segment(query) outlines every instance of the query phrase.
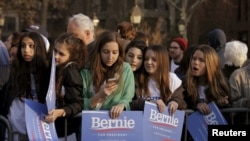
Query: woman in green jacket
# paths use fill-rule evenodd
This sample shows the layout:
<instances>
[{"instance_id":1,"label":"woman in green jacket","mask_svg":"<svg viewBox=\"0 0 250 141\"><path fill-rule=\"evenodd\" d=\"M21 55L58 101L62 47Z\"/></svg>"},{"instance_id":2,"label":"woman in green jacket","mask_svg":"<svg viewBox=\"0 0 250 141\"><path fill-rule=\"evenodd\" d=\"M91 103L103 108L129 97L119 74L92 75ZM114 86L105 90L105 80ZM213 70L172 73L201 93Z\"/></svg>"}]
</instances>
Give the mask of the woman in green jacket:
<instances>
[{"instance_id":1,"label":"woman in green jacket","mask_svg":"<svg viewBox=\"0 0 250 141\"><path fill-rule=\"evenodd\" d=\"M110 110L110 115L112 119L119 117L119 116L123 110L130 110L129 102L131 102L135 92L133 71L128 63L124 62L124 51L121 44L121 39L117 33L112 31L106 31L100 35L96 42L94 51L93 62L87 65L86 68L81 71L81 73L83 80L83 88L84 106L84 110Z\"/></svg>"}]
</instances>

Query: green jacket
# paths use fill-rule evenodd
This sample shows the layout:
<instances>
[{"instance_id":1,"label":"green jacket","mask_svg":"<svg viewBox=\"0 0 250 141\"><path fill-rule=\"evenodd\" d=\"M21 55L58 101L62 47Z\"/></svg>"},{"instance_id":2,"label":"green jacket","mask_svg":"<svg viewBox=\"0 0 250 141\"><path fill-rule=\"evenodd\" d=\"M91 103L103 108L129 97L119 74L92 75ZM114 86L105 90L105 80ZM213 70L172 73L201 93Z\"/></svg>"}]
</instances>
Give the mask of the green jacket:
<instances>
[{"instance_id":1,"label":"green jacket","mask_svg":"<svg viewBox=\"0 0 250 141\"><path fill-rule=\"evenodd\" d=\"M112 106L123 103L125 105L125 109L128 110L130 110L130 106L129 104L134 96L135 90L135 85L133 72L129 64L125 62L123 64L122 82L121 85L118 86L117 90L116 90L109 96L107 98L104 102L101 108L101 110L109 110L113 107ZM81 71L81 75L83 80L83 91L84 105L83 109L86 110L94 110L90 105L90 101L91 97L95 94L91 88L92 86L93 88L92 81L92 75L89 69L84 69ZM120 89L121 89L119 92L117 91Z\"/></svg>"}]
</instances>

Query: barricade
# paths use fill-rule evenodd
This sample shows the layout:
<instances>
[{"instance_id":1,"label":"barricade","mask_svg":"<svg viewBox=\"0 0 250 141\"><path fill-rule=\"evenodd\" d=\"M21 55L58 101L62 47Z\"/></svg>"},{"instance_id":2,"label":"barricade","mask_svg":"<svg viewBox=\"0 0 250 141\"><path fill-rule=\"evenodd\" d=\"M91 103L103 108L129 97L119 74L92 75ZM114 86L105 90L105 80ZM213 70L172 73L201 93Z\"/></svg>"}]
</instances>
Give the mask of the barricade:
<instances>
[{"instance_id":1,"label":"barricade","mask_svg":"<svg viewBox=\"0 0 250 141\"><path fill-rule=\"evenodd\" d=\"M231 122L230 124L235 125L234 116L239 113L245 114L245 118L246 124L249 124L249 117L250 109L248 108L224 108L219 110L223 113L221 114L227 114L227 112L230 116ZM4 123L6 126L8 133L8 141L12 141L13 137L13 133L14 134L11 126L8 120L8 119L1 115L0 116L0 122ZM185 112L185 117L184 130L183 129L184 135L184 141L187 141L187 136L188 132L187 127L187 117L195 111L191 109L186 109ZM67 141L67 117L65 120L65 141ZM70 118L79 118L81 117L81 113L80 113L73 117Z\"/></svg>"},{"instance_id":2,"label":"barricade","mask_svg":"<svg viewBox=\"0 0 250 141\"><path fill-rule=\"evenodd\" d=\"M244 124L249 124L248 119L249 121L249 115L250 109L248 108L222 108L224 109L220 109L221 112L224 116L224 114L228 114L230 115L230 119L231 123L229 123L233 125L235 124L234 120L234 116L239 113L245 114L245 119L246 123ZM185 141L188 141L188 137L187 122L187 117L195 111L191 109L186 109L185 112L185 122L183 128L184 126L184 139L181 140ZM227 117L226 120L228 120Z\"/></svg>"},{"instance_id":3,"label":"barricade","mask_svg":"<svg viewBox=\"0 0 250 141\"><path fill-rule=\"evenodd\" d=\"M13 131L11 126L8 120L8 119L1 115L0 116L0 122L1 122L6 126L8 133L7 131L8 135L8 141L12 141L13 139Z\"/></svg>"},{"instance_id":4,"label":"barricade","mask_svg":"<svg viewBox=\"0 0 250 141\"><path fill-rule=\"evenodd\" d=\"M221 109L219 110L223 113L221 114L226 114L226 113L230 114L231 122L232 126L234 123L234 118L235 114L240 113L241 113L245 114L246 124L249 124L249 117L250 109L248 108L223 108L225 109ZM184 131L184 139L181 140L185 141L188 141L188 137L187 122L187 117L195 111L191 109L187 109L183 111L185 111L185 122L183 128L184 128L183 133ZM67 141L67 129L66 127L67 123L67 119L65 119L65 141ZM81 117L81 113L80 113L75 116L71 118L77 118Z\"/></svg>"},{"instance_id":5,"label":"barricade","mask_svg":"<svg viewBox=\"0 0 250 141\"><path fill-rule=\"evenodd\" d=\"M183 111L185 111L185 121L183 126L184 130L183 129L184 133L184 141L187 141L188 136L186 135L188 135L187 124L187 118L190 114L194 112L195 111L191 109L187 109Z\"/></svg>"},{"instance_id":6,"label":"barricade","mask_svg":"<svg viewBox=\"0 0 250 141\"><path fill-rule=\"evenodd\" d=\"M241 113L245 113L245 116L246 124L249 124L248 119L249 121L249 115L250 109L248 108L223 108L225 109L220 109L220 110L222 113L223 114L229 113L230 115L231 120L231 124L234 125L234 118L236 114Z\"/></svg>"}]
</instances>

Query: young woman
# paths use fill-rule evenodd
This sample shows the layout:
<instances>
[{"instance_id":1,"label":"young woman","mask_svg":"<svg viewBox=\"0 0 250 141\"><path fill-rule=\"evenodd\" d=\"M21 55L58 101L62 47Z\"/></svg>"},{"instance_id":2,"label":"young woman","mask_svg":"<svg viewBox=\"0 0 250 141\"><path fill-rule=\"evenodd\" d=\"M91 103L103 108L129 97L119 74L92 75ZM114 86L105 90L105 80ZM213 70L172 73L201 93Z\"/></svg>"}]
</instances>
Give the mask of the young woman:
<instances>
[{"instance_id":1,"label":"young woman","mask_svg":"<svg viewBox=\"0 0 250 141\"><path fill-rule=\"evenodd\" d=\"M18 49L16 58L12 64L10 71L4 71L4 76L7 80L5 84L1 82L2 93L1 104L3 105L1 110L1 114L7 117L12 127L13 131L19 133L14 135L14 140L27 140L27 134L25 120L24 99L30 99L44 104L49 82L50 73L50 69L47 56L46 49L43 39L38 33L32 32L25 32L21 37L20 42L18 46Z\"/></svg>"},{"instance_id":2,"label":"young woman","mask_svg":"<svg viewBox=\"0 0 250 141\"><path fill-rule=\"evenodd\" d=\"M152 45L147 48L146 47L144 58L144 68L140 78L139 85L138 89L136 90L137 100L133 102L133 110L143 110L144 106L146 100L149 101L156 103L160 112L164 111L166 106L169 106L170 112L170 114L172 114L178 109L184 109L186 106L182 93L184 89L182 87L182 82L175 74L170 72L169 69L169 58L167 48L161 45Z\"/></svg>"},{"instance_id":3,"label":"young woman","mask_svg":"<svg viewBox=\"0 0 250 141\"><path fill-rule=\"evenodd\" d=\"M220 67L219 60L218 56L215 50L211 47L207 45L201 45L197 47L196 47L193 52L191 56L191 59L189 67L185 77L186 82L184 84L186 90L185 99L189 107L187 108L195 109L199 110L202 114L206 115L210 113L210 110L207 104L214 100L218 105L219 106L225 106L229 103L228 99L230 94L230 90Z\"/></svg>"},{"instance_id":4,"label":"young woman","mask_svg":"<svg viewBox=\"0 0 250 141\"><path fill-rule=\"evenodd\" d=\"M87 52L83 42L79 39L73 36L73 34L64 33L56 39L54 50L55 54L56 72L56 109L52 109L52 110L48 112L48 116L46 116L46 122L55 122L58 137L64 137L64 118L59 117L68 117L77 114L82 111L83 107L82 86L82 81L80 71L83 67L86 62L87 58ZM79 120L75 119L68 119L68 135L72 134L73 132L77 132L78 126L81 125Z\"/></svg>"},{"instance_id":5,"label":"young woman","mask_svg":"<svg viewBox=\"0 0 250 141\"><path fill-rule=\"evenodd\" d=\"M16 46L12 46L10 49L9 56L11 57L9 58L11 65L16 57L18 47Z\"/></svg>"},{"instance_id":6,"label":"young woman","mask_svg":"<svg viewBox=\"0 0 250 141\"><path fill-rule=\"evenodd\" d=\"M17 46L20 40L20 33L16 32L14 32L10 34L7 39L4 43L6 47L8 50L9 53L12 46Z\"/></svg>"},{"instance_id":7,"label":"young woman","mask_svg":"<svg viewBox=\"0 0 250 141\"><path fill-rule=\"evenodd\" d=\"M193 45L191 46L190 46L186 49L184 53L181 61L179 65L175 70L174 72L183 82L187 71L189 67L190 60L193 50L199 45Z\"/></svg>"},{"instance_id":8,"label":"young woman","mask_svg":"<svg viewBox=\"0 0 250 141\"><path fill-rule=\"evenodd\" d=\"M142 67L141 68L143 61L143 53L146 47L147 47L145 42L141 40L135 40L131 41L128 45L125 50L125 61L130 64L131 68L135 75L135 73L140 71Z\"/></svg>"},{"instance_id":9,"label":"young woman","mask_svg":"<svg viewBox=\"0 0 250 141\"><path fill-rule=\"evenodd\" d=\"M93 57L94 59L92 63L84 69L81 72L83 79L83 85L84 107L85 110L110 110L110 114L111 118L117 118L121 114L123 110L130 110L130 106L129 104L134 96L134 92L135 86L133 72L129 64L124 62L124 52L123 48L121 44L121 39L117 32L107 31L102 33L98 39L97 39Z\"/></svg>"},{"instance_id":10,"label":"young woman","mask_svg":"<svg viewBox=\"0 0 250 141\"><path fill-rule=\"evenodd\" d=\"M132 40L127 46L125 50L125 62L129 63L131 67L134 74L135 84L135 89L137 89L138 85L139 78L143 67L142 68L143 58L144 60L143 54L146 47L147 47L145 41L141 40ZM137 99L135 94L133 100L131 103L131 104L135 103L133 101Z\"/></svg>"}]
</instances>

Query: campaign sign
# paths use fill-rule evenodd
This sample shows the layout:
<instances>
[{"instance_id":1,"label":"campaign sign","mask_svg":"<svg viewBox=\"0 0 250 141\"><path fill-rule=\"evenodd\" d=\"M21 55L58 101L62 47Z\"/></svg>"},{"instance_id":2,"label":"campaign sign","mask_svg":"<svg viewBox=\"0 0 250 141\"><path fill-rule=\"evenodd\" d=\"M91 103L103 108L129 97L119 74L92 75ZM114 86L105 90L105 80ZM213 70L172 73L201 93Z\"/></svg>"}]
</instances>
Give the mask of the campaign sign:
<instances>
[{"instance_id":1,"label":"campaign sign","mask_svg":"<svg viewBox=\"0 0 250 141\"><path fill-rule=\"evenodd\" d=\"M82 111L82 141L142 141L142 118L143 114L142 111L123 111L119 117L115 119L111 119L110 116L110 111Z\"/></svg>"},{"instance_id":2,"label":"campaign sign","mask_svg":"<svg viewBox=\"0 0 250 141\"><path fill-rule=\"evenodd\" d=\"M56 81L55 83L55 78L56 72L55 74L56 68L55 60L54 56L54 52L53 51L52 61L51 68L50 79L49 86L46 97L46 103L48 111L50 111L50 110L55 108L56 94L55 89L56 89L55 85Z\"/></svg>"},{"instance_id":3,"label":"campaign sign","mask_svg":"<svg viewBox=\"0 0 250 141\"><path fill-rule=\"evenodd\" d=\"M148 102L146 101L145 103L143 121L143 141L180 141L181 139L182 130L183 126L185 113L184 111L176 110L174 114L172 116L169 114L169 110L167 106L166 109L163 113L160 113L155 103Z\"/></svg>"},{"instance_id":4,"label":"campaign sign","mask_svg":"<svg viewBox=\"0 0 250 141\"><path fill-rule=\"evenodd\" d=\"M210 107L211 113L208 115L203 115L198 111L195 112L191 114L187 117L187 127L189 132L194 140L195 141L207 141L208 139L208 125L227 125L227 122L224 117L221 113L217 106L214 102L212 102L207 105Z\"/></svg>"},{"instance_id":5,"label":"campaign sign","mask_svg":"<svg viewBox=\"0 0 250 141\"><path fill-rule=\"evenodd\" d=\"M25 99L25 118L28 135L30 141L57 141L58 139L54 123L48 123L44 121L44 119L48 112L45 104L42 104L31 100Z\"/></svg>"}]
</instances>

